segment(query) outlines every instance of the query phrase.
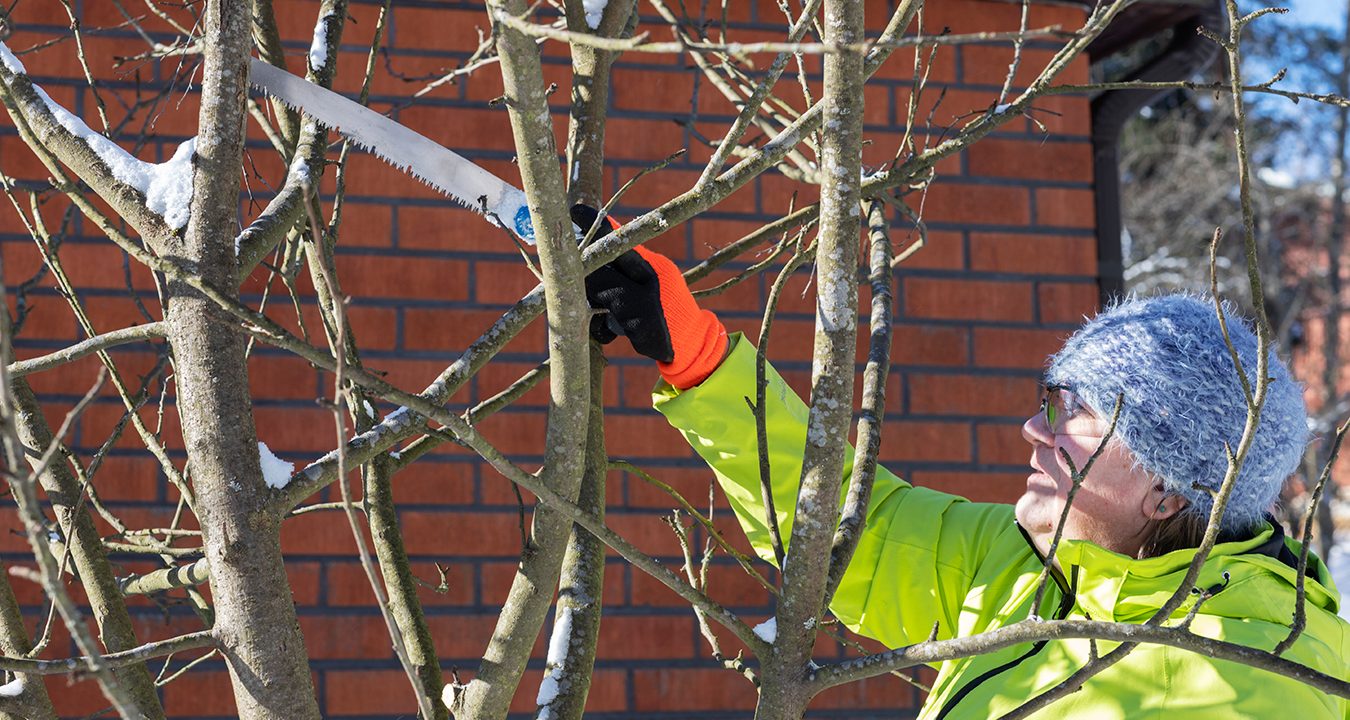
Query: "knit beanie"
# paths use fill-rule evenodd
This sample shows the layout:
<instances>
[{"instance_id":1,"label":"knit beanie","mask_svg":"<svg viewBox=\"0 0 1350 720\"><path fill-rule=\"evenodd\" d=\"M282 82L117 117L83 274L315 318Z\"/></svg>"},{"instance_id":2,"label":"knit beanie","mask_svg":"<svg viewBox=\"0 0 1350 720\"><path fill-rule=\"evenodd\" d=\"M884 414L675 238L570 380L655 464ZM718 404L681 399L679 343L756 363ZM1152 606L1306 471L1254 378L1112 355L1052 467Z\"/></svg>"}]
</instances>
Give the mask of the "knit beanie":
<instances>
[{"instance_id":1,"label":"knit beanie","mask_svg":"<svg viewBox=\"0 0 1350 720\"><path fill-rule=\"evenodd\" d=\"M1236 452L1247 414L1243 392L1211 300L1178 294L1146 298L1127 298L1111 306L1081 327L1050 360L1045 383L1066 386L1109 422L1119 395L1123 398L1115 434L1144 469L1161 481L1167 491L1190 501L1185 511L1206 519L1212 507L1212 494L1196 485L1218 492L1227 469L1225 442ZM1257 525L1274 502L1284 482L1300 463L1309 435L1302 389L1272 350L1267 370L1271 381L1253 442L1240 470L1220 527L1225 532L1246 532ZM1252 329L1225 304L1224 310L1229 336L1255 393L1258 344Z\"/></svg>"}]
</instances>

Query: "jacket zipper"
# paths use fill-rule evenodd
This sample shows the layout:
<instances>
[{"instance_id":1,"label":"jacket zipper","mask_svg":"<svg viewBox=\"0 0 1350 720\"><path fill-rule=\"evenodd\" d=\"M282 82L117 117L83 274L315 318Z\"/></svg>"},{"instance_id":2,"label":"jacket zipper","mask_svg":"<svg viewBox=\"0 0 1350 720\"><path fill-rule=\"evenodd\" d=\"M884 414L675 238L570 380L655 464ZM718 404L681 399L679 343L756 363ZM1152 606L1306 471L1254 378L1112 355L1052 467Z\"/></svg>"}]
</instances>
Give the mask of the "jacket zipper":
<instances>
[{"instance_id":1,"label":"jacket zipper","mask_svg":"<svg viewBox=\"0 0 1350 720\"><path fill-rule=\"evenodd\" d=\"M1048 644L1048 639L1036 643L1024 654L1003 664L990 669L973 679L954 694L945 704L934 720L945 720L959 702L984 682L1016 666L1036 654ZM1072 586L1066 581L1061 571L1055 565L1050 565L1050 572L1062 594L1062 598L1054 619L1059 620L1065 619L1074 606L1077 575L1077 568L1074 569ZM1018 524L1018 529L1035 556L1045 565L1046 561L1023 528ZM1037 612L1040 608L1033 608Z\"/></svg>"}]
</instances>

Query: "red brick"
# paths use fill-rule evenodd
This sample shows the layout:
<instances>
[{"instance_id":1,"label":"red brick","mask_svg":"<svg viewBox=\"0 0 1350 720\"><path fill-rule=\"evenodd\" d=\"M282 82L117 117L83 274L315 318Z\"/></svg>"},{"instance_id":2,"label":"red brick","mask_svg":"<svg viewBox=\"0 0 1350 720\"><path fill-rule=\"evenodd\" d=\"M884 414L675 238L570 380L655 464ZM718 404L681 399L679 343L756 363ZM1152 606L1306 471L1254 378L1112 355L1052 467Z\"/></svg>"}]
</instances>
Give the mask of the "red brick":
<instances>
[{"instance_id":1,"label":"red brick","mask_svg":"<svg viewBox=\"0 0 1350 720\"><path fill-rule=\"evenodd\" d=\"M355 556L356 548L351 528L343 512L339 510L306 513L286 518L282 524L281 539L283 551L287 554ZM334 487L334 497L339 497Z\"/></svg>"},{"instance_id":2,"label":"red brick","mask_svg":"<svg viewBox=\"0 0 1350 720\"><path fill-rule=\"evenodd\" d=\"M626 513L610 512L606 517L607 525L639 550L649 555L664 557L679 557L681 553L678 541L672 529L661 519L661 515L652 513Z\"/></svg>"},{"instance_id":3,"label":"red brick","mask_svg":"<svg viewBox=\"0 0 1350 720\"><path fill-rule=\"evenodd\" d=\"M710 568L706 592L715 600L727 607L764 607L771 599L766 589L742 570L739 565L714 564ZM637 607L655 606L668 607L687 607L689 603L659 581L646 573L634 568L632 572L632 606ZM772 569L767 563L756 563L763 574ZM727 536L729 541L734 537L740 538L740 545L745 543L739 530L733 530L735 536ZM730 512L726 508L720 507L719 512ZM700 642L700 650L704 649Z\"/></svg>"},{"instance_id":4,"label":"red brick","mask_svg":"<svg viewBox=\"0 0 1350 720\"><path fill-rule=\"evenodd\" d=\"M665 711L678 706L684 711L749 711L755 707L757 694L754 687L741 675L721 669L706 669L664 668L657 670L635 670L632 677L636 701L635 709L640 712Z\"/></svg>"},{"instance_id":5,"label":"red brick","mask_svg":"<svg viewBox=\"0 0 1350 720\"><path fill-rule=\"evenodd\" d=\"M441 52L451 51L471 52L478 46L478 30L490 33L490 20L486 12L445 8L394 7L389 26L389 41L392 46L405 50L420 49Z\"/></svg>"},{"instance_id":6,"label":"red brick","mask_svg":"<svg viewBox=\"0 0 1350 720\"><path fill-rule=\"evenodd\" d=\"M418 198L428 200L445 198L440 193L404 172L394 168L378 157L364 152L354 152L349 155L345 175L346 190L351 196L389 198ZM326 194L333 191L333 173L326 173L320 185L321 191ZM447 138L432 138L438 142L453 142ZM468 116L470 121L478 120L475 116ZM506 142L510 142L509 133ZM485 121L479 124L487 125Z\"/></svg>"},{"instance_id":7,"label":"red brick","mask_svg":"<svg viewBox=\"0 0 1350 720\"><path fill-rule=\"evenodd\" d=\"M513 512L461 513L418 511L405 511L400 514L407 550L410 555L442 557L451 552L464 555L517 556L520 551L517 514Z\"/></svg>"},{"instance_id":8,"label":"red brick","mask_svg":"<svg viewBox=\"0 0 1350 720\"><path fill-rule=\"evenodd\" d=\"M1024 492L1026 475L1021 473L939 472L915 472L912 480L915 485L932 488L963 497L976 502L1013 503Z\"/></svg>"},{"instance_id":9,"label":"red brick","mask_svg":"<svg viewBox=\"0 0 1350 720\"><path fill-rule=\"evenodd\" d=\"M53 339L75 341L77 334L75 317L65 301L57 296L30 296L27 301L27 315L17 337L20 341ZM54 348L40 350L24 350L19 353L19 357L30 358L51 352ZM11 313L15 312L12 293L8 299ZM106 329L116 329L112 325Z\"/></svg>"},{"instance_id":10,"label":"red brick","mask_svg":"<svg viewBox=\"0 0 1350 720\"><path fill-rule=\"evenodd\" d=\"M289 407L257 406L252 410L259 440L268 444L274 453L282 453L282 459L296 463L297 468L312 460L306 453L320 453L329 451L336 445L337 431L333 413L316 405L312 407Z\"/></svg>"},{"instance_id":11,"label":"red brick","mask_svg":"<svg viewBox=\"0 0 1350 720\"><path fill-rule=\"evenodd\" d=\"M941 415L1002 416L1019 417L1028 415L1036 410L1038 399L1038 383L1032 378L997 376L965 375L930 375L914 373L909 376L910 409L914 415Z\"/></svg>"},{"instance_id":12,"label":"red brick","mask_svg":"<svg viewBox=\"0 0 1350 720\"><path fill-rule=\"evenodd\" d=\"M1008 44L993 45L965 45L961 47L963 72L962 81L967 84L992 85L1002 86L1006 79L1010 65L1014 57L1014 49ZM1014 88L1025 88L1044 71L1055 54L1054 50L1023 47L1021 58L1014 81ZM1088 72L1089 64L1085 56L1081 56L1054 78L1059 84L1080 84L1088 82ZM1011 30L1017 30L1015 23Z\"/></svg>"},{"instance_id":13,"label":"red brick","mask_svg":"<svg viewBox=\"0 0 1350 720\"><path fill-rule=\"evenodd\" d=\"M1092 229L1095 224L1094 204L1095 196L1091 190L1083 189L1049 188L1039 188L1035 190L1036 225Z\"/></svg>"},{"instance_id":14,"label":"red brick","mask_svg":"<svg viewBox=\"0 0 1350 720\"><path fill-rule=\"evenodd\" d=\"M382 617L377 613L361 616L339 615L305 615L300 617L300 625L303 632L310 657L315 660L336 659L363 659L373 661L395 657L388 629ZM371 592L367 584L366 591Z\"/></svg>"},{"instance_id":15,"label":"red brick","mask_svg":"<svg viewBox=\"0 0 1350 720\"><path fill-rule=\"evenodd\" d=\"M336 262L344 293L354 297L411 298L434 300L467 300L468 270L464 262L429 258L381 257L345 254L337 256Z\"/></svg>"},{"instance_id":16,"label":"red brick","mask_svg":"<svg viewBox=\"0 0 1350 720\"><path fill-rule=\"evenodd\" d=\"M904 282L904 306L907 317L1023 321L1031 320L1031 287L1028 283L922 278L907 278Z\"/></svg>"},{"instance_id":17,"label":"red brick","mask_svg":"<svg viewBox=\"0 0 1350 720\"><path fill-rule=\"evenodd\" d=\"M159 463L148 455L141 457L133 457L113 455L105 457L96 474L93 483L102 501L152 501L156 499L161 482ZM134 429L129 427L123 432L134 433Z\"/></svg>"},{"instance_id":18,"label":"red brick","mask_svg":"<svg viewBox=\"0 0 1350 720\"><path fill-rule=\"evenodd\" d=\"M1050 135L1088 136L1091 130L1091 117L1090 102L1086 97L1066 95L1046 96L1035 99L1026 112Z\"/></svg>"},{"instance_id":19,"label":"red brick","mask_svg":"<svg viewBox=\"0 0 1350 720\"><path fill-rule=\"evenodd\" d=\"M874 83L866 83L864 87L864 124L869 125L886 125L891 123L893 95L890 87Z\"/></svg>"},{"instance_id":20,"label":"red brick","mask_svg":"<svg viewBox=\"0 0 1350 720\"><path fill-rule=\"evenodd\" d=\"M165 686L163 693L163 701L166 712L174 716L201 714L206 711L224 716L231 716L236 714L233 690L228 673L223 670L198 669L181 676ZM53 694L53 698L58 698L59 694ZM95 684L90 680L89 685ZM62 709L69 712L67 708Z\"/></svg>"},{"instance_id":21,"label":"red brick","mask_svg":"<svg viewBox=\"0 0 1350 720\"><path fill-rule=\"evenodd\" d=\"M922 90L913 109L914 125L938 132L971 118L976 113L984 113L997 102L998 96L997 90L975 90L956 88L945 88L929 85ZM901 84L895 91L898 124L903 125L909 116L911 88ZM1026 122L1014 116L999 127L1004 130L1018 132L1025 130Z\"/></svg>"},{"instance_id":22,"label":"red brick","mask_svg":"<svg viewBox=\"0 0 1350 720\"><path fill-rule=\"evenodd\" d=\"M381 373L386 381L405 390L420 392L442 372L448 363L442 360L407 360L382 358L364 363L370 372ZM331 377L325 380L331 384Z\"/></svg>"},{"instance_id":23,"label":"red brick","mask_svg":"<svg viewBox=\"0 0 1350 720\"><path fill-rule=\"evenodd\" d=\"M968 462L972 455L970 426L966 423L952 422L927 422L888 420L881 425L882 439L880 457L883 462L920 461Z\"/></svg>"},{"instance_id":24,"label":"red brick","mask_svg":"<svg viewBox=\"0 0 1350 720\"><path fill-rule=\"evenodd\" d=\"M364 570L358 562L329 563L326 567L327 601L330 606L363 606L374 607L376 600ZM473 602L474 578L472 565L464 563L448 563L447 580L447 593L439 594L429 588L419 587L417 595L422 605L467 605ZM432 563L411 563L414 576L434 585L439 582L439 577Z\"/></svg>"},{"instance_id":25,"label":"red brick","mask_svg":"<svg viewBox=\"0 0 1350 720\"><path fill-rule=\"evenodd\" d=\"M998 424L977 424L978 461L982 464L1021 465L1028 462L1030 455L1030 445L1021 437L1021 424L1002 423Z\"/></svg>"},{"instance_id":26,"label":"red brick","mask_svg":"<svg viewBox=\"0 0 1350 720\"><path fill-rule=\"evenodd\" d=\"M363 669L359 671L345 671L329 670L324 672L325 693L323 699L326 714L330 716L355 715L398 716L411 717L417 715L417 702L407 676L402 670L381 670Z\"/></svg>"},{"instance_id":27,"label":"red brick","mask_svg":"<svg viewBox=\"0 0 1350 720\"><path fill-rule=\"evenodd\" d=\"M471 467L460 463L429 462L424 460L404 467L394 477L392 483L394 498L397 503L440 504L467 505L474 502L474 485Z\"/></svg>"},{"instance_id":28,"label":"red brick","mask_svg":"<svg viewBox=\"0 0 1350 720\"><path fill-rule=\"evenodd\" d=\"M716 312L725 311L744 312L748 309L755 311L757 315L762 311L763 303L758 281L753 277L732 285L714 295L699 297L699 305ZM715 270L704 279L694 284L696 291L714 288L740 275L740 270ZM795 311L788 305L788 296L792 294L790 286L783 294L779 307L779 312L791 312ZM756 320L754 336L758 334L758 321ZM800 282L805 283L805 274ZM801 297L799 293L793 297Z\"/></svg>"},{"instance_id":29,"label":"red brick","mask_svg":"<svg viewBox=\"0 0 1350 720\"><path fill-rule=\"evenodd\" d=\"M322 394L331 394L331 385L320 388L318 382L319 372L306 361L293 356L261 355L255 352L250 358L249 367L250 391L253 397L273 399L313 399Z\"/></svg>"},{"instance_id":30,"label":"red brick","mask_svg":"<svg viewBox=\"0 0 1350 720\"><path fill-rule=\"evenodd\" d=\"M691 189L699 177L699 171L667 168L646 175L633 184L621 200L622 205L629 208L652 209ZM756 212L753 183L748 183L713 206L716 212L751 213ZM626 182L635 175L636 171L624 169L620 171L620 183Z\"/></svg>"},{"instance_id":31,"label":"red brick","mask_svg":"<svg viewBox=\"0 0 1350 720\"><path fill-rule=\"evenodd\" d=\"M826 690L814 698L811 703L812 709L837 708L847 709L870 708L883 708L888 710L915 707L912 703L914 692L913 686L890 674L885 674L849 683Z\"/></svg>"},{"instance_id":32,"label":"red brick","mask_svg":"<svg viewBox=\"0 0 1350 720\"><path fill-rule=\"evenodd\" d=\"M712 471L705 466L695 467L657 468L643 468L656 479L668 485L700 511L706 513L707 501L710 485L716 485ZM628 506L635 508L673 508L676 503L668 493L635 474L625 474L628 496ZM676 440L681 446L685 446L683 438L675 434Z\"/></svg>"},{"instance_id":33,"label":"red brick","mask_svg":"<svg viewBox=\"0 0 1350 720\"><path fill-rule=\"evenodd\" d=\"M443 660L470 659L476 664L490 641L497 618L497 614L478 615L429 616L428 621L438 652ZM544 658L548 639L547 634L541 632L530 652L530 658ZM490 598L485 592L483 601L492 606L500 606L505 599L505 589L500 598ZM503 587L510 586L510 575Z\"/></svg>"},{"instance_id":34,"label":"red brick","mask_svg":"<svg viewBox=\"0 0 1350 720\"><path fill-rule=\"evenodd\" d=\"M624 458L681 457L687 456L690 452L676 431L671 427L664 417L653 412L639 415L612 416L606 423L606 445L611 456Z\"/></svg>"},{"instance_id":35,"label":"red brick","mask_svg":"<svg viewBox=\"0 0 1350 720\"><path fill-rule=\"evenodd\" d=\"M984 367L1009 367L1035 369L1043 368L1049 355L1058 350L1069 333L1063 330L1053 330L980 327L973 330L975 364Z\"/></svg>"},{"instance_id":36,"label":"red brick","mask_svg":"<svg viewBox=\"0 0 1350 720\"><path fill-rule=\"evenodd\" d=\"M476 289L475 300L480 303L498 305L512 305L531 291L539 284L539 280L520 259L497 262L479 260L475 262L473 272Z\"/></svg>"},{"instance_id":37,"label":"red brick","mask_svg":"<svg viewBox=\"0 0 1350 720\"><path fill-rule=\"evenodd\" d=\"M73 285L79 288L100 288L123 289L127 287L124 265L125 255L121 249L110 242L96 243L73 243L63 244L59 253L62 264ZM152 274L143 265L133 260L130 263L133 285L138 290L154 290Z\"/></svg>"},{"instance_id":38,"label":"red brick","mask_svg":"<svg viewBox=\"0 0 1350 720\"><path fill-rule=\"evenodd\" d=\"M99 297L94 301L85 301L84 309L91 325L97 333L145 324L147 320L133 300L124 294L114 296ZM151 319L159 320L160 310L152 294L142 294L141 299L151 313Z\"/></svg>"},{"instance_id":39,"label":"red brick","mask_svg":"<svg viewBox=\"0 0 1350 720\"><path fill-rule=\"evenodd\" d=\"M504 94L504 87L499 66L490 65L465 77L455 79L464 85L464 100L479 102L483 108L494 107L488 103L500 99ZM554 84L557 88L549 100L555 106L565 103L570 91L572 76L570 63L551 63L546 58L541 67L544 87ZM559 136L554 138L561 149L564 137ZM555 118L558 113L554 110Z\"/></svg>"},{"instance_id":40,"label":"red brick","mask_svg":"<svg viewBox=\"0 0 1350 720\"><path fill-rule=\"evenodd\" d=\"M392 245L392 210L389 206L352 202L346 202L344 206L338 238L338 243L343 246L380 247L388 247ZM331 209L325 213L325 217L331 217Z\"/></svg>"},{"instance_id":41,"label":"red brick","mask_svg":"<svg viewBox=\"0 0 1350 720\"><path fill-rule=\"evenodd\" d=\"M668 112L673 111L680 112L687 111L687 98L692 97L694 71L661 72L625 67L615 67L611 74L610 100L616 110L627 110ZM702 92L718 92L705 84ZM684 103L686 107L680 108L678 103Z\"/></svg>"},{"instance_id":42,"label":"red brick","mask_svg":"<svg viewBox=\"0 0 1350 720\"><path fill-rule=\"evenodd\" d=\"M1028 22L1028 28L1038 28L1058 26L1063 30L1075 30L1081 27L1086 17L1085 8L1078 6L1033 3L1030 7Z\"/></svg>"},{"instance_id":43,"label":"red brick","mask_svg":"<svg viewBox=\"0 0 1350 720\"><path fill-rule=\"evenodd\" d=\"M434 310L408 309L404 315L404 346L410 349L462 352L492 328L494 323L503 315L501 310ZM507 351L517 353L544 352L547 328L542 317L529 324L514 338L506 344Z\"/></svg>"},{"instance_id":44,"label":"red brick","mask_svg":"<svg viewBox=\"0 0 1350 720\"><path fill-rule=\"evenodd\" d=\"M941 365L950 366L966 364L968 355L966 329L943 326L897 326L893 331L891 359L895 365Z\"/></svg>"},{"instance_id":45,"label":"red brick","mask_svg":"<svg viewBox=\"0 0 1350 720\"><path fill-rule=\"evenodd\" d=\"M921 75L926 69L929 84L933 86L950 83L956 79L956 63L955 59L956 47L951 45L939 46L936 54L932 54L932 48L924 46L919 54ZM882 79L912 83L914 79L915 52L913 48L899 48L894 51L873 76L872 82ZM873 3L866 6L866 10L870 12L881 8L883 4ZM927 22L927 28L934 29L932 22Z\"/></svg>"},{"instance_id":46,"label":"red brick","mask_svg":"<svg viewBox=\"0 0 1350 720\"><path fill-rule=\"evenodd\" d=\"M542 456L545 450L544 445L546 413L540 410L526 412L499 413L480 421L476 427L486 440L507 456Z\"/></svg>"},{"instance_id":47,"label":"red brick","mask_svg":"<svg viewBox=\"0 0 1350 720\"><path fill-rule=\"evenodd\" d=\"M1093 156L1089 143L1049 143L991 138L984 138L967 149L969 174L987 177L1003 177L1090 182L1092 178Z\"/></svg>"},{"instance_id":48,"label":"red brick","mask_svg":"<svg viewBox=\"0 0 1350 720\"><path fill-rule=\"evenodd\" d=\"M288 562L286 566L288 580L294 600L297 605L318 605L320 595L320 564L311 562Z\"/></svg>"},{"instance_id":49,"label":"red brick","mask_svg":"<svg viewBox=\"0 0 1350 720\"><path fill-rule=\"evenodd\" d=\"M98 402L88 407L80 419L80 446L85 447L95 447L109 437L113 428L121 419L125 412L123 405L119 402ZM159 433L162 444L169 449L181 449L183 445L177 413L167 408L162 417L162 426ZM142 449L143 445L137 433L129 427L114 447ZM159 422L156 416L157 409L152 406L142 407L139 414L146 426L153 431ZM52 415L50 406L47 406L49 423L54 427L59 426L60 417Z\"/></svg>"},{"instance_id":50,"label":"red brick","mask_svg":"<svg viewBox=\"0 0 1350 720\"><path fill-rule=\"evenodd\" d=\"M698 657L699 653L694 646L695 629L693 613L684 613L677 616L641 616L607 615L601 623L598 645L600 656L606 659L684 659Z\"/></svg>"},{"instance_id":51,"label":"red brick","mask_svg":"<svg viewBox=\"0 0 1350 720\"><path fill-rule=\"evenodd\" d=\"M757 177L756 181L759 185L763 212L775 214L786 214L791 211L819 201L819 187L790 179L778 173L767 172ZM771 246L779 241L781 235L770 237Z\"/></svg>"},{"instance_id":52,"label":"red brick","mask_svg":"<svg viewBox=\"0 0 1350 720\"><path fill-rule=\"evenodd\" d=\"M1030 222L1030 202L1028 190L1020 187L993 185L952 184L939 181L928 188L921 204L921 217L928 222L944 222L970 224L1022 225Z\"/></svg>"},{"instance_id":53,"label":"red brick","mask_svg":"<svg viewBox=\"0 0 1350 720\"><path fill-rule=\"evenodd\" d=\"M404 205L396 207L398 226L398 244L400 248L484 252L515 253L516 247L502 229L496 228L475 212L456 203L444 203L436 206Z\"/></svg>"},{"instance_id":54,"label":"red brick","mask_svg":"<svg viewBox=\"0 0 1350 720\"><path fill-rule=\"evenodd\" d=\"M1099 303L1098 289L1095 283L1040 283L1037 289L1040 322L1045 323L1072 324L1081 324L1086 316L1090 316L1095 313Z\"/></svg>"},{"instance_id":55,"label":"red brick","mask_svg":"<svg viewBox=\"0 0 1350 720\"><path fill-rule=\"evenodd\" d=\"M678 151L690 147L685 137L685 129L671 118L636 118L614 117L607 120L605 132L605 154L608 159L619 159L639 161L661 161Z\"/></svg>"},{"instance_id":56,"label":"red brick","mask_svg":"<svg viewBox=\"0 0 1350 720\"><path fill-rule=\"evenodd\" d=\"M1034 274L1096 275L1096 239L1090 236L1067 236L1012 233L971 233L970 240L971 270L991 272L1008 272Z\"/></svg>"}]
</instances>

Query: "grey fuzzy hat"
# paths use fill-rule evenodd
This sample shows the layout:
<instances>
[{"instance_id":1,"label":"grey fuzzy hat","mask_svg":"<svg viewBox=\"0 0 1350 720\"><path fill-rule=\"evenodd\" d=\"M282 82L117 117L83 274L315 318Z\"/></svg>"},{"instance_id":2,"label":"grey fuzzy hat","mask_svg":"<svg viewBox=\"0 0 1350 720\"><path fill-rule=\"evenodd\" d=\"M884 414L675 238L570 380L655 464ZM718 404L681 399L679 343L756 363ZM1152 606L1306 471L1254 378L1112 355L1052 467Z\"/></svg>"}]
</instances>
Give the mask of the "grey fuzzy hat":
<instances>
[{"instance_id":1,"label":"grey fuzzy hat","mask_svg":"<svg viewBox=\"0 0 1350 720\"><path fill-rule=\"evenodd\" d=\"M1108 421L1122 392L1123 400L1115 436L1128 448L1142 467L1164 483L1166 490L1190 501L1185 512L1207 517L1213 504L1210 494L1194 484L1218 491L1226 471L1225 440L1236 450L1246 418L1246 403L1212 301L1185 295L1168 295L1149 298L1130 298L1114 304L1081 327L1050 360L1045 382L1068 387ZM1287 368L1272 351L1269 361L1270 385L1254 440L1243 464L1222 522L1223 531L1242 532L1256 526L1276 499L1282 485L1299 464L1309 436L1301 386L1293 380ZM1229 334L1254 391L1258 341L1248 324L1225 306Z\"/></svg>"}]
</instances>

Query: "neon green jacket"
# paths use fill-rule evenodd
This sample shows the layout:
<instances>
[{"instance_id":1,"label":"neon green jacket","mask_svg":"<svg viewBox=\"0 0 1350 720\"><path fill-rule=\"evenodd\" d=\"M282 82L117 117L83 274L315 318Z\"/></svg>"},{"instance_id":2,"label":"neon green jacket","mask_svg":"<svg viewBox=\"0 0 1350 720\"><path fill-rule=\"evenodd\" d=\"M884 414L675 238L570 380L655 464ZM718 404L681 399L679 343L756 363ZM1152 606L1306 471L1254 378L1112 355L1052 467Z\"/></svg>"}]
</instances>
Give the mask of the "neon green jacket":
<instances>
[{"instance_id":1,"label":"neon green jacket","mask_svg":"<svg viewBox=\"0 0 1350 720\"><path fill-rule=\"evenodd\" d=\"M939 638L969 636L1027 618L1043 562L1015 522L1011 505L969 502L953 495L911 486L884 469L878 470L864 534L830 609L850 629L894 648L926 639L936 623ZM1038 718L1209 720L1213 718L1350 718L1350 702L1266 671L1165 646L1145 644L1071 694L1037 714ZM681 392L661 383L653 402L713 469L750 541L762 559L773 561L762 505L754 421L742 397L754 397L754 347L737 336L724 364L700 386ZM1191 627L1196 633L1269 650L1288 635L1295 602L1297 544L1269 525L1252 540L1219 544L1199 575L1199 587L1224 586L1203 604ZM1183 550L1138 561L1083 541L1064 541L1056 554L1064 574L1048 589L1041 616L1141 622L1151 616L1180 583L1194 552ZM1085 663L1089 653L1088 640L1057 640L1011 647L993 654L943 662L920 719L995 718L1049 689ZM775 505L785 539L789 535L805 438L807 407L770 367L766 409ZM1283 657L1345 679L1350 646L1350 626L1335 614L1339 597L1323 562L1309 555L1306 631ZM1098 652L1107 653L1115 644L1102 642ZM1177 613L1182 617L1193 602L1189 600Z\"/></svg>"}]
</instances>

